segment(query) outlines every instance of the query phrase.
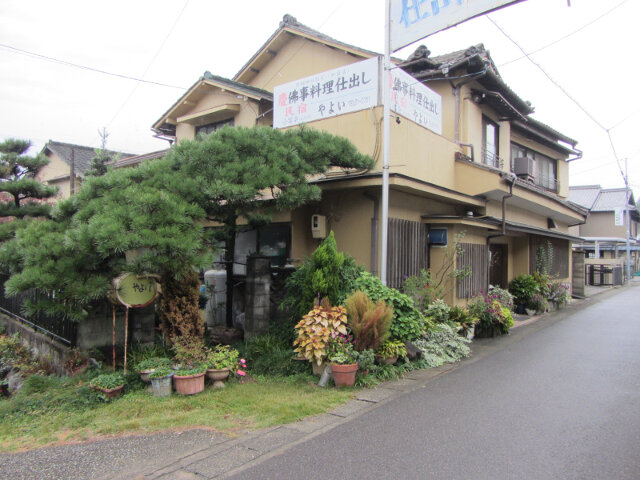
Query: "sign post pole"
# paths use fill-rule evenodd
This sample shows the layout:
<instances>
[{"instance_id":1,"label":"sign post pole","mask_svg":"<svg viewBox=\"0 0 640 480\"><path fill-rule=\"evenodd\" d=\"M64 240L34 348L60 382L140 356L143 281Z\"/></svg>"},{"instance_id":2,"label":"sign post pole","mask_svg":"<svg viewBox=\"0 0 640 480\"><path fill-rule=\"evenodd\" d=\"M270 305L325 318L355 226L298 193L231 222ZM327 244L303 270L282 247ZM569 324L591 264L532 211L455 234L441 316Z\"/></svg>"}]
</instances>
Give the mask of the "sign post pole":
<instances>
[{"instance_id":1,"label":"sign post pole","mask_svg":"<svg viewBox=\"0 0 640 480\"><path fill-rule=\"evenodd\" d=\"M391 87L389 77L391 69L391 35L390 30L391 18L390 14L391 4L390 0L385 0L385 50L382 73L382 92L383 114L383 132L382 197L381 228L380 276L381 281L383 285L387 285L387 259L388 237L389 183L390 126L390 89Z\"/></svg>"}]
</instances>

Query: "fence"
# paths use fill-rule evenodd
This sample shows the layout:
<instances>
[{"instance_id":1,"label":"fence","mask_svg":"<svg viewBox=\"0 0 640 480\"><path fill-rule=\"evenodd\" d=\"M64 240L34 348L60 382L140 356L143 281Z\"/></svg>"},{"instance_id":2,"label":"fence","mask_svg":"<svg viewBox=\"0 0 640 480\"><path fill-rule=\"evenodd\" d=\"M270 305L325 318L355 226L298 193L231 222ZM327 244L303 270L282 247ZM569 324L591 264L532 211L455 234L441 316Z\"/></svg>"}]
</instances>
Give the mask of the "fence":
<instances>
[{"instance_id":1,"label":"fence","mask_svg":"<svg viewBox=\"0 0 640 480\"><path fill-rule=\"evenodd\" d=\"M460 243L456 264L456 269L461 270L466 269L470 271L469 275L463 278L458 279L457 284L457 294L458 298L470 298L482 292L486 292L488 287L487 282L488 278L489 258L488 247L484 244Z\"/></svg>"},{"instance_id":2,"label":"fence","mask_svg":"<svg viewBox=\"0 0 640 480\"><path fill-rule=\"evenodd\" d=\"M23 312L26 303L29 302L33 303L46 298L53 299L53 294L48 294L33 289L11 297L6 296L4 290L4 283L9 277L5 275L0 275L0 311L8 315L39 332L44 334L68 346L75 346L77 335L77 324L66 318L61 315L52 316L39 313L33 315L25 316Z\"/></svg>"},{"instance_id":3,"label":"fence","mask_svg":"<svg viewBox=\"0 0 640 480\"><path fill-rule=\"evenodd\" d=\"M429 265L428 230L427 224L394 218L389 218L388 241L387 274L387 285L394 288L400 288L406 277L419 274L422 269L427 269Z\"/></svg>"}]
</instances>

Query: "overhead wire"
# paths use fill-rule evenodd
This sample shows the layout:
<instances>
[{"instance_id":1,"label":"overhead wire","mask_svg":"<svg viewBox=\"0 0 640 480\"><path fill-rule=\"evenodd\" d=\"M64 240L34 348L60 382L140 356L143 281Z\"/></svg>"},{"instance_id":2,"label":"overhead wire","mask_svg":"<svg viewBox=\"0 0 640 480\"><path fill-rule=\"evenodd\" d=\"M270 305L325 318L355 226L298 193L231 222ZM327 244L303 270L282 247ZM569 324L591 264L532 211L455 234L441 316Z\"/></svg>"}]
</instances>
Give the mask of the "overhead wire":
<instances>
[{"instance_id":1,"label":"overhead wire","mask_svg":"<svg viewBox=\"0 0 640 480\"><path fill-rule=\"evenodd\" d=\"M502 28L487 14L486 18L508 39L522 52L524 56L542 72L549 80L591 120L606 133L616 162L626 184L628 181L621 164L611 135L611 130L613 127L609 128L605 127L601 122L584 107L561 85L537 62L531 58L530 54L527 52Z\"/></svg>"},{"instance_id":2,"label":"overhead wire","mask_svg":"<svg viewBox=\"0 0 640 480\"><path fill-rule=\"evenodd\" d=\"M16 47L8 44L0 43L0 47L7 49L15 53L67 66L94 72L97 73L134 81L170 88L185 90L186 87L168 84L164 83L135 77L108 71L96 68L41 54Z\"/></svg>"},{"instance_id":3,"label":"overhead wire","mask_svg":"<svg viewBox=\"0 0 640 480\"><path fill-rule=\"evenodd\" d=\"M142 75L141 78L145 79L144 78L153 64L169 38L179 21L187 7L190 1L191 0L186 0L182 8L171 27L153 56ZM137 81L133 88L121 106L113 117L108 123L107 126L109 126L113 123L123 110L133 96L139 85Z\"/></svg>"},{"instance_id":4,"label":"overhead wire","mask_svg":"<svg viewBox=\"0 0 640 480\"><path fill-rule=\"evenodd\" d=\"M605 12L591 21L583 25L577 29L549 43L530 52L529 51L529 55L535 54L548 48L576 34L600 20L630 0L624 0L609 10ZM524 55L517 58L515 58L499 65L499 68L510 64L528 57Z\"/></svg>"}]
</instances>

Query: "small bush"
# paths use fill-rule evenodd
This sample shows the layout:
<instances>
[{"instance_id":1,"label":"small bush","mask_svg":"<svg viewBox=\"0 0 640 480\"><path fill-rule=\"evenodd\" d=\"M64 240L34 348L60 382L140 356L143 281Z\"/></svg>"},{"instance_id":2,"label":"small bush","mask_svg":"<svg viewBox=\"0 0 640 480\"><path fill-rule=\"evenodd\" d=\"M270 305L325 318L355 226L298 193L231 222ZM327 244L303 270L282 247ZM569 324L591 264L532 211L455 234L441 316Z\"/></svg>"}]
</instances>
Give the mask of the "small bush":
<instances>
[{"instance_id":1,"label":"small bush","mask_svg":"<svg viewBox=\"0 0 640 480\"><path fill-rule=\"evenodd\" d=\"M553 301L557 303L559 307L566 305L569 301L571 297L570 289L572 289L568 283L556 282L552 282L549 286L549 293L548 300Z\"/></svg>"},{"instance_id":2,"label":"small bush","mask_svg":"<svg viewBox=\"0 0 640 480\"><path fill-rule=\"evenodd\" d=\"M514 305L514 296L506 290L494 286L490 286L488 293L489 299L498 301L501 305L513 311Z\"/></svg>"},{"instance_id":3,"label":"small bush","mask_svg":"<svg viewBox=\"0 0 640 480\"><path fill-rule=\"evenodd\" d=\"M440 324L435 327L427 331L425 331L421 338L412 342L422 351L423 357L423 361L430 367L435 367L450 362L455 362L469 355L470 351L468 346L469 340L463 337L459 336L454 328L447 324Z\"/></svg>"},{"instance_id":4,"label":"small bush","mask_svg":"<svg viewBox=\"0 0 640 480\"><path fill-rule=\"evenodd\" d=\"M431 303L424 312L426 317L433 321L437 323L444 323L449 321L450 313L450 308L442 299L438 299Z\"/></svg>"},{"instance_id":5,"label":"small bush","mask_svg":"<svg viewBox=\"0 0 640 480\"><path fill-rule=\"evenodd\" d=\"M374 350L389 337L389 330L393 317L393 309L382 300L374 304L365 292L357 291L346 298L345 305L347 311L348 325L354 337L354 346L357 351Z\"/></svg>"},{"instance_id":6,"label":"small bush","mask_svg":"<svg viewBox=\"0 0 640 480\"><path fill-rule=\"evenodd\" d=\"M309 372L309 363L298 361L293 359L294 355L292 348L287 339L283 339L270 334L259 336L238 345L238 349L242 357L246 359L251 368L252 374L259 375L288 376Z\"/></svg>"},{"instance_id":7,"label":"small bush","mask_svg":"<svg viewBox=\"0 0 640 480\"><path fill-rule=\"evenodd\" d=\"M515 302L519 304L528 304L534 294L538 292L539 286L535 279L532 275L522 274L515 277L509 284L509 291L514 297Z\"/></svg>"},{"instance_id":8,"label":"small bush","mask_svg":"<svg viewBox=\"0 0 640 480\"><path fill-rule=\"evenodd\" d=\"M364 292L375 302L382 300L393 308L393 318L390 328L391 338L396 340L405 341L409 341L419 337L427 325L424 317L421 312L417 309L412 299L407 295L402 293L395 289L383 285L380 279L367 272L363 272L355 282L355 287Z\"/></svg>"},{"instance_id":9,"label":"small bush","mask_svg":"<svg viewBox=\"0 0 640 480\"><path fill-rule=\"evenodd\" d=\"M408 277L404 282L402 290L406 294L413 300L417 308L423 312L434 302L443 296L444 290L442 286L435 288L431 271L422 269L420 274Z\"/></svg>"},{"instance_id":10,"label":"small bush","mask_svg":"<svg viewBox=\"0 0 640 480\"><path fill-rule=\"evenodd\" d=\"M498 335L506 334L513 325L513 318L509 309L501 305L498 301L493 299L488 296L477 296L472 299L469 305L469 313L478 319L475 329L475 337L492 337Z\"/></svg>"},{"instance_id":11,"label":"small bush","mask_svg":"<svg viewBox=\"0 0 640 480\"><path fill-rule=\"evenodd\" d=\"M328 236L312 254L286 281L286 291L282 305L285 308L293 308L298 319L306 314L317 304L319 299L327 297L331 305L339 305L343 303L347 295L354 290L354 283L362 270L356 263L353 258L338 251L333 231Z\"/></svg>"}]
</instances>

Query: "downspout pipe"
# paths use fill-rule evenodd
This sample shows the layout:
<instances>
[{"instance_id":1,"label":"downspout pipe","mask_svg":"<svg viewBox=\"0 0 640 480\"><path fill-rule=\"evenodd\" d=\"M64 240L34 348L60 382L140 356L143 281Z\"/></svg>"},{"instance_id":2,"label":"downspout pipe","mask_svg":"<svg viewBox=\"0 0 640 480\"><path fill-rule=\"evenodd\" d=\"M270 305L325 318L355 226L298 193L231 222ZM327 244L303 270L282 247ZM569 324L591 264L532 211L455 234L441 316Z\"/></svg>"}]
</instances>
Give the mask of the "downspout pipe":
<instances>
[{"instance_id":1,"label":"downspout pipe","mask_svg":"<svg viewBox=\"0 0 640 480\"><path fill-rule=\"evenodd\" d=\"M491 239L506 236L506 203L509 198L513 197L513 186L516 178L514 174L502 174L503 178L507 181L509 188L509 193L504 195L502 198L502 228L500 234L491 235L487 236L486 241L487 249L490 249ZM488 267L487 272L487 287L489 284L489 277L490 271Z\"/></svg>"},{"instance_id":2,"label":"downspout pipe","mask_svg":"<svg viewBox=\"0 0 640 480\"><path fill-rule=\"evenodd\" d=\"M372 274L377 276L378 270L378 237L379 215L379 198L376 196L369 193L364 193L364 196L373 202L373 216L371 220L371 242L370 265L370 270Z\"/></svg>"}]
</instances>

